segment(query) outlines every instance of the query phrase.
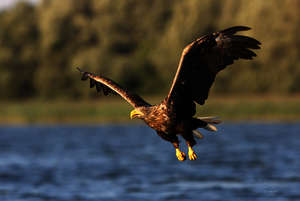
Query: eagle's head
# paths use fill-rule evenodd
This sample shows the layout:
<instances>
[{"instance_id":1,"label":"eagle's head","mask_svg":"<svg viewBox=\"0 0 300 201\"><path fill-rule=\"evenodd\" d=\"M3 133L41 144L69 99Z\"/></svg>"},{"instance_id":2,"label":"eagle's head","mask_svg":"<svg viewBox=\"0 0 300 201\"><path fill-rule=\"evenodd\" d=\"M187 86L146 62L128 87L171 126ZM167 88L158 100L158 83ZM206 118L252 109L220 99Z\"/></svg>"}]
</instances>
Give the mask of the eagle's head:
<instances>
[{"instance_id":1,"label":"eagle's head","mask_svg":"<svg viewBox=\"0 0 300 201\"><path fill-rule=\"evenodd\" d=\"M139 107L135 108L135 109L131 111L130 116L131 119L137 118L142 119L144 119L149 112L147 107Z\"/></svg>"}]
</instances>

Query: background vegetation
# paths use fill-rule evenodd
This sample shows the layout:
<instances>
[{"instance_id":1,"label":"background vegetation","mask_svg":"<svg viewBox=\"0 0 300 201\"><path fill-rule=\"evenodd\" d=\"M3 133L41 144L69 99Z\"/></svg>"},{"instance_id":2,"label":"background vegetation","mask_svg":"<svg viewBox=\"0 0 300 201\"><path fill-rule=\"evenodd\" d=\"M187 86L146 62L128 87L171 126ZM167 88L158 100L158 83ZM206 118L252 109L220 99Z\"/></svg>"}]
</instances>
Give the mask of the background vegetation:
<instances>
[{"instance_id":1,"label":"background vegetation","mask_svg":"<svg viewBox=\"0 0 300 201\"><path fill-rule=\"evenodd\" d=\"M133 90L144 93L166 93L176 70L178 61L183 47L198 36L234 25L246 25L254 28L248 34L260 40L263 44L263 49L259 51L257 59L252 62L240 62L232 68L221 73L214 88L215 93L279 93L283 94L300 92L300 39L298 35L300 30L300 2L296 0L279 1L243 0L239 1L231 0L190 0L186 1L176 0L153 0L149 1L127 0L86 0L82 1L74 0L44 0L36 5L22 2L10 9L1 11L0 21L0 99L51 98L79 98L92 96L94 91L86 90L86 85L80 82L75 67L79 66L90 71L101 72Z\"/></svg>"},{"instance_id":2,"label":"background vegetation","mask_svg":"<svg viewBox=\"0 0 300 201\"><path fill-rule=\"evenodd\" d=\"M254 28L246 34L256 38L262 42L262 50L257 52L258 56L255 60L250 62L240 61L220 74L211 92L216 95L229 94L233 95L270 94L289 96L300 92L300 25L300 0L288 0L284 1L276 0L265 1L257 0L188 0L184 1L180 0L125 0L41 0L38 4L34 5L25 2L21 2L11 8L0 11L0 101L5 102L31 99L38 100L83 100L95 98L95 90L87 90L87 84L80 82L79 74L74 67L79 66L86 70L101 73L113 79L131 90L148 95L154 95L167 93L176 70L182 49L190 42L201 35L235 25L245 25Z\"/></svg>"}]
</instances>

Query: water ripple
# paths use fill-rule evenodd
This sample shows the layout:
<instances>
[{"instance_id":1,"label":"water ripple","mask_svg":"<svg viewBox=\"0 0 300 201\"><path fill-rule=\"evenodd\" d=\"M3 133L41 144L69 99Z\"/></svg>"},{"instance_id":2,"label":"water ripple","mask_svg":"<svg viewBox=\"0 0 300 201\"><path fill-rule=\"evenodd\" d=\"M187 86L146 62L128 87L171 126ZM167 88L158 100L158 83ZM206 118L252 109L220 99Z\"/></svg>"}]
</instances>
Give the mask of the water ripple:
<instances>
[{"instance_id":1,"label":"water ripple","mask_svg":"<svg viewBox=\"0 0 300 201\"><path fill-rule=\"evenodd\" d=\"M69 126L47 127L40 126L26 127L0 127L0 201L7 201L34 200L39 201L53 200L57 201L76 200L98 201L169 200L199 200L214 201L218 200L269 201L300 200L300 157L300 124L226 124L221 126L219 135L208 135L194 147L200 159L196 161L178 162L171 144L160 139L151 129L141 126L105 126L73 127Z\"/></svg>"}]
</instances>

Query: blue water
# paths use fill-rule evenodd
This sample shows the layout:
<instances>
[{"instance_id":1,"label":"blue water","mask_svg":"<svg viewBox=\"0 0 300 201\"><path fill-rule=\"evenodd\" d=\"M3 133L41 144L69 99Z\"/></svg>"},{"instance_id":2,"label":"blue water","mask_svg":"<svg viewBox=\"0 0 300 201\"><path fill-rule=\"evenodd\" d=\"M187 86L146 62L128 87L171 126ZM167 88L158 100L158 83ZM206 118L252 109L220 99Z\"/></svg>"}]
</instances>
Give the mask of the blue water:
<instances>
[{"instance_id":1,"label":"blue water","mask_svg":"<svg viewBox=\"0 0 300 201\"><path fill-rule=\"evenodd\" d=\"M204 140L199 140L195 148L199 158L195 161L178 162L171 144L162 140L149 128L142 126L56 126L0 127L0 201L19 201L23 200L34 201L125 201L145 200L158 201L162 200L233 201L239 200L248 201L271 201L300 200L300 124L248 124L224 124L219 126L219 132L215 134L206 133Z\"/></svg>"}]
</instances>

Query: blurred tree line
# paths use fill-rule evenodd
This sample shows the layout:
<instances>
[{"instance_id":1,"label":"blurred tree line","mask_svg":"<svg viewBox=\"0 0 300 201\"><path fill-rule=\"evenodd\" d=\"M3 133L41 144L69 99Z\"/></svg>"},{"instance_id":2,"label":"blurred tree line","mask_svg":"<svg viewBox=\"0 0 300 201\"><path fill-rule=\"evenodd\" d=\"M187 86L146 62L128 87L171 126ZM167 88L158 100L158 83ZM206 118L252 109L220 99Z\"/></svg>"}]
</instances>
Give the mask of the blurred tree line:
<instances>
[{"instance_id":1,"label":"blurred tree line","mask_svg":"<svg viewBox=\"0 0 300 201\"><path fill-rule=\"evenodd\" d=\"M143 1L135 0L42 0L39 4L33 5L22 1L9 9L0 11L0 99L50 98L79 98L92 96L96 92L87 89L87 84L82 83L75 67L79 66L85 70L100 73L139 93L167 93L175 74L182 49L190 42L201 35L235 25L245 25L254 28L248 34L263 42L262 50L258 51L258 57L252 62L239 61L233 68L229 68L218 76L217 83L213 88L214 93L277 93L284 94L300 92L300 39L298 35L300 30L300 1L296 0L279 1L243 0L186 0L147 0Z\"/></svg>"}]
</instances>

